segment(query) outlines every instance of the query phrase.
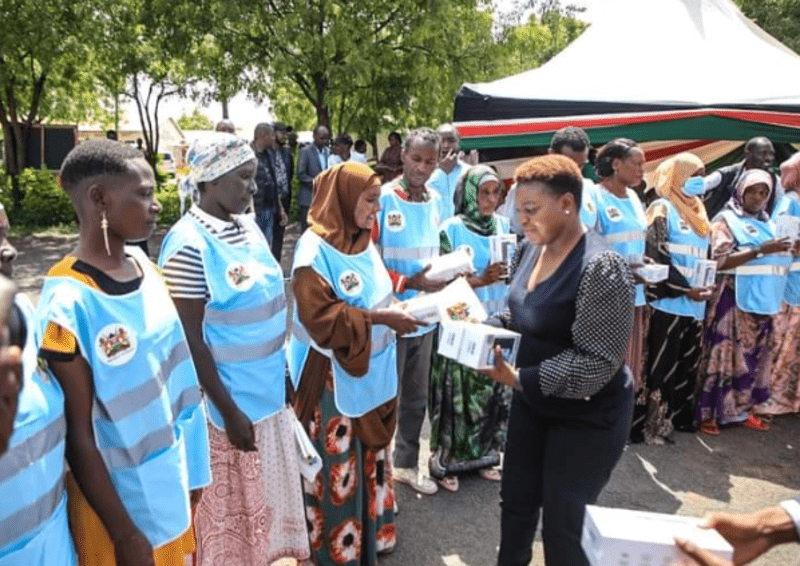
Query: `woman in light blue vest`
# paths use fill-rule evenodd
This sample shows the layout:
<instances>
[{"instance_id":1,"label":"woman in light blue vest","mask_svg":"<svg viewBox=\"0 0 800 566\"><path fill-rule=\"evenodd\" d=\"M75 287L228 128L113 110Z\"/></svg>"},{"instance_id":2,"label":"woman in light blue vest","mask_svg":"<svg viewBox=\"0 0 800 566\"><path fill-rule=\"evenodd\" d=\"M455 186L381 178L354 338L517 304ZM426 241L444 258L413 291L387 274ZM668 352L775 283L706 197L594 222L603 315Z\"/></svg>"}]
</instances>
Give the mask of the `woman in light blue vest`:
<instances>
[{"instance_id":1,"label":"woman in light blue vest","mask_svg":"<svg viewBox=\"0 0 800 566\"><path fill-rule=\"evenodd\" d=\"M195 371L180 321L159 272L138 247L126 247L126 242L145 240L155 227L160 206L154 198L155 179L152 168L137 150L110 140L87 141L69 152L61 168L60 181L75 207L81 225L77 248L48 271L39 301L36 332L40 354L64 390L67 428L67 457L70 467L67 482L70 523L81 565L153 566L180 563L194 550L189 493L209 484L208 445L204 410Z\"/></svg>"},{"instance_id":2,"label":"woman in light blue vest","mask_svg":"<svg viewBox=\"0 0 800 566\"><path fill-rule=\"evenodd\" d=\"M629 139L619 138L610 141L599 150L595 162L595 168L600 180L596 188L597 222L594 229L605 237L607 243L634 267L644 265L647 219L640 199L630 187L638 186L643 180L645 157L637 143ZM646 333L647 315L643 280L634 274L636 290L634 326L626 356L626 363L632 372L637 388L642 384L644 369L644 340Z\"/></svg>"},{"instance_id":3,"label":"woman in light blue vest","mask_svg":"<svg viewBox=\"0 0 800 566\"><path fill-rule=\"evenodd\" d=\"M234 556L237 566L259 566L285 557L303 560L309 556L300 480L291 409L286 407L285 368L286 302L281 268L271 254L270 247L252 217L242 215L251 197L256 166L255 155L246 140L225 133L194 144L188 154L189 180L197 186L199 201L172 228L164 239L159 260L185 330L200 380L207 398L213 484L204 491L197 510L196 533L198 541L197 563L201 566L214 565Z\"/></svg>"},{"instance_id":4,"label":"woman in light blue vest","mask_svg":"<svg viewBox=\"0 0 800 566\"><path fill-rule=\"evenodd\" d=\"M375 566L379 554L391 552L395 544L393 470L389 448L396 426L398 379L396 356L396 335L412 332L420 323L401 311L386 308L393 302L392 281L369 234L380 210L380 178L365 165L348 161L319 175L315 181L315 192L309 213L310 226L297 242L293 267L294 317L288 355L290 372L296 392L293 405L324 463L315 483L305 483L306 510L314 563L320 565Z\"/></svg>"},{"instance_id":5,"label":"woman in light blue vest","mask_svg":"<svg viewBox=\"0 0 800 566\"><path fill-rule=\"evenodd\" d=\"M500 481L500 471L491 467L498 465L504 443L510 406L511 390L474 371L434 352L429 403L431 422L431 457L429 463L430 474L448 491L458 490L458 473L479 470L483 478ZM506 266L504 262L491 263L490 236L509 234L508 220L494 213L500 200L500 180L492 169L482 164L468 168L456 191L459 201L456 215L441 224L440 241L442 255L459 248L466 248L472 257L476 272L468 280L489 315L505 310L507 298Z\"/></svg>"},{"instance_id":6,"label":"woman in light blue vest","mask_svg":"<svg viewBox=\"0 0 800 566\"><path fill-rule=\"evenodd\" d=\"M652 309L647 339L647 356L645 381L642 393L636 397L630 441L657 444L672 442L673 431L694 431L694 396L706 302L711 296L711 288L693 288L692 277L695 263L708 257L710 225L700 198L703 188L704 163L692 153L681 153L662 162L654 173L652 180L658 197L648 208L647 255L662 264L670 265L669 279L646 289Z\"/></svg>"},{"instance_id":7,"label":"woman in light blue vest","mask_svg":"<svg viewBox=\"0 0 800 566\"><path fill-rule=\"evenodd\" d=\"M772 189L772 177L764 171L753 169L743 175L730 201L713 221L711 231L711 252L718 265L717 287L709 304L702 356L703 364L697 377L701 386L696 415L704 434L719 435L719 425L741 423L754 430L768 430L769 425L756 415L757 406L769 398L770 386L772 317L779 312L784 296L787 273L792 260L788 252L792 244L788 239L776 240L773 224L764 210Z\"/></svg>"}]
</instances>

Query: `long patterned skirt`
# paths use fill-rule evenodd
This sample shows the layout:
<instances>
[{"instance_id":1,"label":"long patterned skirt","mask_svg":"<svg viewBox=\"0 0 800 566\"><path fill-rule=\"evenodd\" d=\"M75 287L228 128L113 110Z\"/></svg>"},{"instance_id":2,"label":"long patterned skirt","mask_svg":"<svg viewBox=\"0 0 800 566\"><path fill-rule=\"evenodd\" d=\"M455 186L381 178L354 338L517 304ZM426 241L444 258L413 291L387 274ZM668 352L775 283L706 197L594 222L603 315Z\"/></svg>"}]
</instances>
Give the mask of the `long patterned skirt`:
<instances>
[{"instance_id":1,"label":"long patterned skirt","mask_svg":"<svg viewBox=\"0 0 800 566\"><path fill-rule=\"evenodd\" d=\"M699 421L715 421L721 425L745 421L756 405L766 401L770 395L770 380L771 360L770 343L772 331L772 317L748 313L740 310L735 303L734 279L730 276L723 276L710 303L707 316L703 347L703 365L698 374L700 389L696 416Z\"/></svg>"},{"instance_id":2,"label":"long patterned skirt","mask_svg":"<svg viewBox=\"0 0 800 566\"><path fill-rule=\"evenodd\" d=\"M654 308L650 320L647 341L647 366L645 384L637 394L630 441L658 444L670 441L673 431L694 431L694 409L693 402L697 379L697 372L700 360L702 332L702 322L693 318L666 313Z\"/></svg>"},{"instance_id":3,"label":"long patterned skirt","mask_svg":"<svg viewBox=\"0 0 800 566\"><path fill-rule=\"evenodd\" d=\"M430 384L429 409L431 424L431 459L429 467L431 475L441 478L445 476L493 466L499 464L506 437L511 400L511 390L454 361L435 354L433 364Z\"/></svg>"},{"instance_id":4,"label":"long patterned skirt","mask_svg":"<svg viewBox=\"0 0 800 566\"><path fill-rule=\"evenodd\" d=\"M306 516L310 538L312 555L311 562L318 566L376 566L379 553L389 553L395 546L394 506L394 493L391 458L388 449L370 450L356 436L351 419L342 415L336 408L332 391L324 386L308 430L310 438L322 458L323 467L313 484L303 480L305 492Z\"/></svg>"},{"instance_id":5,"label":"long patterned skirt","mask_svg":"<svg viewBox=\"0 0 800 566\"><path fill-rule=\"evenodd\" d=\"M640 391L644 384L644 377L646 362L646 357L645 340L648 332L649 316L650 307L646 306L635 307L634 312L634 322L628 347L625 354L625 362L632 374L634 379L634 391Z\"/></svg>"},{"instance_id":6,"label":"long patterned skirt","mask_svg":"<svg viewBox=\"0 0 800 566\"><path fill-rule=\"evenodd\" d=\"M204 489L195 517L195 528L197 540L197 566L263 566L284 557L303 559L309 557L309 546L303 507L300 473L290 415L282 411L255 425L257 452L244 452L236 449L229 441L225 432L219 430L209 423L209 432L213 483Z\"/></svg>"},{"instance_id":7,"label":"long patterned skirt","mask_svg":"<svg viewBox=\"0 0 800 566\"><path fill-rule=\"evenodd\" d=\"M758 412L762 414L783 414L800 412L800 306L794 307L784 304L783 311L773 318L774 329L774 335L772 352L773 362L770 399L758 408Z\"/></svg>"}]
</instances>

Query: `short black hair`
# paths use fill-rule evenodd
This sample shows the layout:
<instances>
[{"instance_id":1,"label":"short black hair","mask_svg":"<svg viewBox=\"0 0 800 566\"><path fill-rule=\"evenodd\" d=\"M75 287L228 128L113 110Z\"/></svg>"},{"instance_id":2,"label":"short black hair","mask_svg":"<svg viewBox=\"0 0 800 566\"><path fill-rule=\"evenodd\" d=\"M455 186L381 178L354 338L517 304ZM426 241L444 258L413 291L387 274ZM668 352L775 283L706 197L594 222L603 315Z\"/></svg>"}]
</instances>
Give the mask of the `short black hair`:
<instances>
[{"instance_id":1,"label":"short black hair","mask_svg":"<svg viewBox=\"0 0 800 566\"><path fill-rule=\"evenodd\" d=\"M330 136L330 129L326 126L323 124L319 124L314 128L312 136L313 135L317 135L323 128Z\"/></svg>"},{"instance_id":2,"label":"short black hair","mask_svg":"<svg viewBox=\"0 0 800 566\"><path fill-rule=\"evenodd\" d=\"M334 143L339 145L343 145L349 147L353 146L353 141L351 136L346 133L342 133L335 139Z\"/></svg>"},{"instance_id":3,"label":"short black hair","mask_svg":"<svg viewBox=\"0 0 800 566\"><path fill-rule=\"evenodd\" d=\"M141 151L130 145L107 139L92 139L84 142L70 151L63 162L60 171L60 177L63 188L67 191L73 190L83 181L89 178L101 175L123 175L131 173L130 160L143 158Z\"/></svg>"},{"instance_id":4,"label":"short black hair","mask_svg":"<svg viewBox=\"0 0 800 566\"><path fill-rule=\"evenodd\" d=\"M259 138L260 136L270 134L275 130L271 124L263 122L256 125L254 129L254 138Z\"/></svg>"},{"instance_id":5,"label":"short black hair","mask_svg":"<svg viewBox=\"0 0 800 566\"><path fill-rule=\"evenodd\" d=\"M408 151L414 142L419 141L423 143L428 143L436 146L437 150L440 146L440 137L436 132L429 128L423 127L414 130L408 134L403 144L403 151Z\"/></svg>"},{"instance_id":6,"label":"short black hair","mask_svg":"<svg viewBox=\"0 0 800 566\"><path fill-rule=\"evenodd\" d=\"M361 153L365 153L367 149L367 145L366 141L362 139L359 139L355 141L354 147L357 152Z\"/></svg>"},{"instance_id":7,"label":"short black hair","mask_svg":"<svg viewBox=\"0 0 800 566\"><path fill-rule=\"evenodd\" d=\"M388 139L390 140L393 138L395 138L399 141L397 142L402 142L402 140L401 136L399 132L393 131L388 135Z\"/></svg>"},{"instance_id":8,"label":"short black hair","mask_svg":"<svg viewBox=\"0 0 800 566\"><path fill-rule=\"evenodd\" d=\"M273 128L276 132L277 131L287 132L287 126L282 122L276 122L273 124Z\"/></svg>"},{"instance_id":9,"label":"short black hair","mask_svg":"<svg viewBox=\"0 0 800 566\"><path fill-rule=\"evenodd\" d=\"M610 141L599 150L595 160L595 170L599 178L604 178L611 177L614 173L613 167L612 163L614 159L625 159L635 149L639 147L635 141L625 138L617 138Z\"/></svg>"},{"instance_id":10,"label":"short black hair","mask_svg":"<svg viewBox=\"0 0 800 566\"><path fill-rule=\"evenodd\" d=\"M571 126L567 126L555 132L551 140L550 149L555 153L561 153L564 147L567 146L574 151L582 151L590 146L590 141L588 136L582 128Z\"/></svg>"}]
</instances>

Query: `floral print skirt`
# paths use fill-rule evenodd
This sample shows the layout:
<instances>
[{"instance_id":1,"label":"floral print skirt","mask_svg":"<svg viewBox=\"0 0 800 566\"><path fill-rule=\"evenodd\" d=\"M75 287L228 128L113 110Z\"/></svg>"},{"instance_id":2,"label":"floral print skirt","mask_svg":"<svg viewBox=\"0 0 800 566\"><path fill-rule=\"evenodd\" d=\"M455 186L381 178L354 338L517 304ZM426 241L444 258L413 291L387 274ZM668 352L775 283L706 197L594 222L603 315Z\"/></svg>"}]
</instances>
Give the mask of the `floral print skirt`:
<instances>
[{"instance_id":1,"label":"floral print skirt","mask_svg":"<svg viewBox=\"0 0 800 566\"><path fill-rule=\"evenodd\" d=\"M771 398L764 404L757 411L762 414L783 414L800 412L800 306L794 307L784 304L783 309L773 320L774 328L774 344L772 349L773 365L771 384Z\"/></svg>"},{"instance_id":2,"label":"floral print skirt","mask_svg":"<svg viewBox=\"0 0 800 566\"><path fill-rule=\"evenodd\" d=\"M312 554L311 563L320 566L338 565L359 566L375 566L379 554L391 552L395 546L394 499L391 460L388 448L377 451L368 449L355 435L352 420L342 415L336 408L333 393L328 387L324 387L307 432L322 458L323 466L313 485L304 479L306 515Z\"/></svg>"}]
</instances>

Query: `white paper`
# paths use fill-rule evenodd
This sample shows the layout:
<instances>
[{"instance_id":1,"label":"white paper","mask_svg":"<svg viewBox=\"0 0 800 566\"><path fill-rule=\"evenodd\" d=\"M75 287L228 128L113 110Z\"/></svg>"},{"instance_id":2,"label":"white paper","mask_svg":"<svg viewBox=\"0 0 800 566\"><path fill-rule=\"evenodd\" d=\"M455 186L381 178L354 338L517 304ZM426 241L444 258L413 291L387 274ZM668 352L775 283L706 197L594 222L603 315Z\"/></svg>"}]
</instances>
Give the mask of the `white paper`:
<instances>
[{"instance_id":1,"label":"white paper","mask_svg":"<svg viewBox=\"0 0 800 566\"><path fill-rule=\"evenodd\" d=\"M426 274L427 278L433 281L449 281L462 274L474 272L472 258L465 248L460 248L450 253L427 260L426 265L432 266Z\"/></svg>"}]
</instances>

